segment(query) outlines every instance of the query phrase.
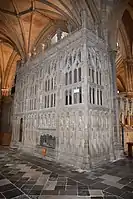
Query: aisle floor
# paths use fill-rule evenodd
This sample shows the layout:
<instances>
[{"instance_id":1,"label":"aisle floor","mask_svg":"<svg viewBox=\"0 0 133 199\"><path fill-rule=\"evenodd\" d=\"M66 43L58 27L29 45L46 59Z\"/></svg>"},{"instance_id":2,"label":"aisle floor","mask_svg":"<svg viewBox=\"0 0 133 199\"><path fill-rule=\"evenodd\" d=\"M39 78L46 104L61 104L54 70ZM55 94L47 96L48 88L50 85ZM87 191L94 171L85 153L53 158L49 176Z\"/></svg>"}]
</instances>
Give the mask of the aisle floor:
<instances>
[{"instance_id":1,"label":"aisle floor","mask_svg":"<svg viewBox=\"0 0 133 199\"><path fill-rule=\"evenodd\" d=\"M29 198L38 199L133 199L133 160L123 159L118 161L93 170L90 172L84 172L80 173L77 171L72 169L72 167L62 165L53 161L50 161L25 154L20 153L16 151L8 149L1 149L0 154L0 199L4 198L8 199L12 198L19 199L25 199Z\"/></svg>"}]
</instances>

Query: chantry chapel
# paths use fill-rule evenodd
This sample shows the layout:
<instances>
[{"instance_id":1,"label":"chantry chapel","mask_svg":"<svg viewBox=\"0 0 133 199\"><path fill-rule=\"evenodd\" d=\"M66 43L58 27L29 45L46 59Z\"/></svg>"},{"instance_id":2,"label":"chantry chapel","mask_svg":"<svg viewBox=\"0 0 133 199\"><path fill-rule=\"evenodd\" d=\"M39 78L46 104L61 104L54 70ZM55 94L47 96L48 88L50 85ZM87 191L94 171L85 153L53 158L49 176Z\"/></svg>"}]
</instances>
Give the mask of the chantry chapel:
<instances>
[{"instance_id":1,"label":"chantry chapel","mask_svg":"<svg viewBox=\"0 0 133 199\"><path fill-rule=\"evenodd\" d=\"M0 97L0 112L1 116L0 131L0 141L1 145L8 145L19 150L36 155L43 158L42 150L46 149L46 157L59 162L79 168L88 169L121 158L124 152L127 153L127 142L133 142L133 43L133 4L132 0L70 0L5 0L0 2L0 88L1 92Z\"/></svg>"}]
</instances>

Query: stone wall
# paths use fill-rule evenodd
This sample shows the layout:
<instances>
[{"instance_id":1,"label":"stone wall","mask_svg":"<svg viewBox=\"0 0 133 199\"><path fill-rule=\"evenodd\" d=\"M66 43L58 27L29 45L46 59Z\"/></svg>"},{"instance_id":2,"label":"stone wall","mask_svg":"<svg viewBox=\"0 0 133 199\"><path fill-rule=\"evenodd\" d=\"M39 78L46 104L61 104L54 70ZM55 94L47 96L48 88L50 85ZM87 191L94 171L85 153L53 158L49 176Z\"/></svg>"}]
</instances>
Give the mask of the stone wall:
<instances>
[{"instance_id":1,"label":"stone wall","mask_svg":"<svg viewBox=\"0 0 133 199\"><path fill-rule=\"evenodd\" d=\"M133 126L133 98L130 98L130 99L126 97L121 96L121 94L119 94L118 97L118 102L119 116L119 120L122 125L124 125Z\"/></svg>"},{"instance_id":2,"label":"stone wall","mask_svg":"<svg viewBox=\"0 0 133 199\"><path fill-rule=\"evenodd\" d=\"M2 96L1 105L1 113L0 128L0 132L3 133L11 133L12 131L12 126L11 121L12 113L13 99L9 96L4 96L3 98Z\"/></svg>"},{"instance_id":3,"label":"stone wall","mask_svg":"<svg viewBox=\"0 0 133 199\"><path fill-rule=\"evenodd\" d=\"M55 159L55 160L81 168L89 168L114 158L113 154L114 150L113 143L114 136L113 129L113 110L112 106L113 96L112 92L110 62L104 41L88 30L84 28L71 34L70 34L46 51L35 57L28 60L25 64L21 64L17 69L17 74L16 91L14 101L13 130L12 145L21 147L23 150L40 153L40 145L42 145L42 140L40 144L40 136L44 136L44 145L47 149L47 155ZM23 126L22 143L19 142L20 124L21 117L23 120ZM55 140L55 147L52 148L50 143L53 136ZM45 135L48 139L45 140Z\"/></svg>"}]
</instances>

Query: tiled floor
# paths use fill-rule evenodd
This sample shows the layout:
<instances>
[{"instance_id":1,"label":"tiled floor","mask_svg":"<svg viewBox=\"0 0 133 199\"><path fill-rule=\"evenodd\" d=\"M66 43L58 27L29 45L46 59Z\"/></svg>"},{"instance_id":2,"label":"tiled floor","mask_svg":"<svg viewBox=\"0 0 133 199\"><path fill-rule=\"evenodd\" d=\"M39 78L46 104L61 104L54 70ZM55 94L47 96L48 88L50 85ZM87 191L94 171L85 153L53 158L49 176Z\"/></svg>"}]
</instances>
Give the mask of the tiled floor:
<instances>
[{"instance_id":1,"label":"tiled floor","mask_svg":"<svg viewBox=\"0 0 133 199\"><path fill-rule=\"evenodd\" d=\"M57 163L24 154L20 154L12 150L2 149L0 151L0 199L4 198L11 199L9 198L22 199L32 198L35 199L133 199L133 161L125 159L114 163L109 164L97 169L90 172L79 173L71 168L66 166L63 166Z\"/></svg>"}]
</instances>

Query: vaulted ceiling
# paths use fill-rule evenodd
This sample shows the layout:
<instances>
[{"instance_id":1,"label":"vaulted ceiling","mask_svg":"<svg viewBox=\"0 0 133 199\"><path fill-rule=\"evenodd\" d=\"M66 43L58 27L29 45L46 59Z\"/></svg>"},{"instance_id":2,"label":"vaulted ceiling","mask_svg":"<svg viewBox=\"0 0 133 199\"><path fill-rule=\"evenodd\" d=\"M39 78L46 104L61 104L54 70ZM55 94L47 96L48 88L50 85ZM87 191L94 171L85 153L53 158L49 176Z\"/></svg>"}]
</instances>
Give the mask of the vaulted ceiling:
<instances>
[{"instance_id":1,"label":"vaulted ceiling","mask_svg":"<svg viewBox=\"0 0 133 199\"><path fill-rule=\"evenodd\" d=\"M32 51L32 49L38 45L40 41L47 37L46 36L46 35L51 34L55 31L57 26L61 23L63 28L67 28L66 27L65 21L70 20L76 27L76 24L80 22L76 16L74 16L75 12L72 12L72 8L71 4L67 5L62 1L58 0L54 0L54 4L51 0L47 1L43 0L42 1L22 0L5 0L0 2L0 28L1 26L0 34L0 38L11 44L20 55L25 59L26 55Z\"/></svg>"},{"instance_id":2,"label":"vaulted ceiling","mask_svg":"<svg viewBox=\"0 0 133 199\"><path fill-rule=\"evenodd\" d=\"M11 81L12 77L8 82L9 68L13 68L14 62L9 60L17 61L15 60L20 57L21 59L26 60L29 55L34 51L34 49L38 50L41 46L42 43L47 43L48 39L52 37L55 33L59 26L62 30L67 32L67 27L69 23L73 30L81 25L80 10L83 8L85 8L89 15L91 12L91 17L94 21L98 20L98 9L94 1L90 2L89 0L76 1L78 0L45 0L5 0L0 2L0 32L1 50L1 54L0 58L1 60L1 64L2 88L6 88L12 85ZM7 60L5 61L5 55L5 51ZM15 58L12 58L14 54Z\"/></svg>"},{"instance_id":3,"label":"vaulted ceiling","mask_svg":"<svg viewBox=\"0 0 133 199\"><path fill-rule=\"evenodd\" d=\"M130 75L129 73L127 77L127 72L130 67L127 62L129 61L127 60L133 60L133 1L131 0L130 0L127 7L124 12L123 15L119 24L118 39L118 50L116 62L117 68L117 82L118 90L121 92L125 92L125 94L128 90L128 85L131 80L132 87L129 89L133 91L133 83L131 79L133 75L133 70L130 70ZM133 66L132 67L133 69Z\"/></svg>"},{"instance_id":4,"label":"vaulted ceiling","mask_svg":"<svg viewBox=\"0 0 133 199\"><path fill-rule=\"evenodd\" d=\"M91 23L100 24L103 16L106 18L104 14L102 17L101 11L101 7L104 11L104 7L101 6L100 2L105 2L98 0L5 0L0 1L0 78L2 82L2 89L9 89L12 87L15 74L16 66L16 61L20 59L26 60L31 54L34 50L39 51L42 43L47 45L48 40L55 34L58 28L60 28L64 31L68 32L68 24L71 25L71 29L74 30L80 26L81 26L81 18L80 14L82 9L86 9L88 16L88 21L91 21ZM126 82L124 81L125 75L124 77L125 60L127 56L132 56L133 30L133 4L132 0L130 0L127 8L124 13L120 23L118 36L119 46L119 54L117 57L117 80L118 88L121 92L126 90ZM107 0L108 10L111 8L113 0ZM116 1L117 4L119 0Z\"/></svg>"}]
</instances>

